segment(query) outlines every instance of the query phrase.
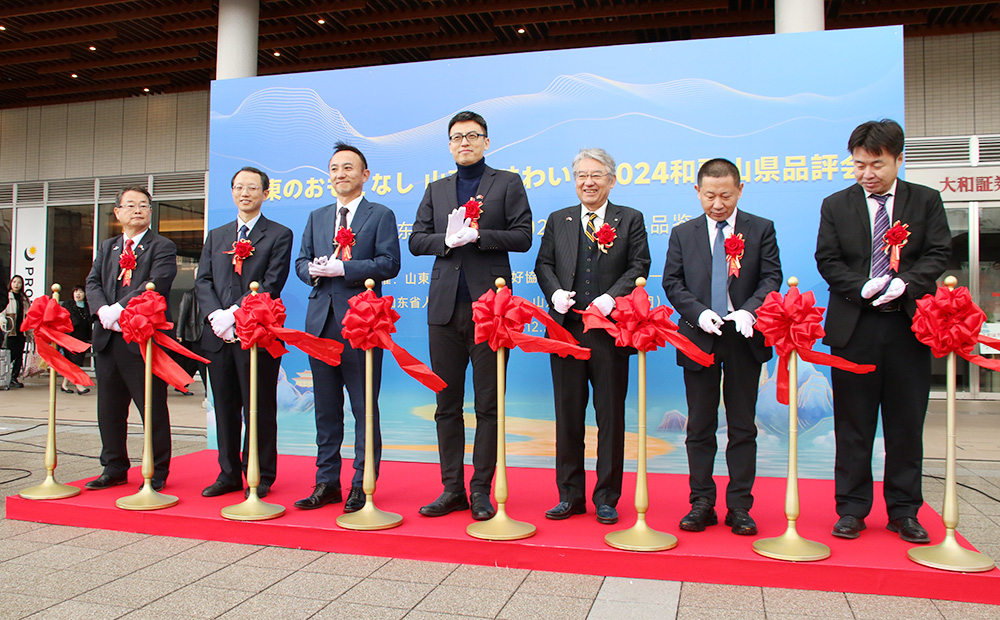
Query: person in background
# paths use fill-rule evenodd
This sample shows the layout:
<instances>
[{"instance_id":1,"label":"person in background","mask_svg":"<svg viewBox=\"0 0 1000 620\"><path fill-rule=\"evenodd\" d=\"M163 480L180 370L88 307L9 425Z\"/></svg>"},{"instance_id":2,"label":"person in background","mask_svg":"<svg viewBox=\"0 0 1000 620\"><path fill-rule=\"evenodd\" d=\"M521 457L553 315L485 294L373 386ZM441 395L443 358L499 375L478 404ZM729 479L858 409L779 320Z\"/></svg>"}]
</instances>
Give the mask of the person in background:
<instances>
[{"instance_id":1,"label":"person in background","mask_svg":"<svg viewBox=\"0 0 1000 620\"><path fill-rule=\"evenodd\" d=\"M4 314L8 329L4 339L6 348L11 352L12 370L9 385L10 389L24 387L18 380L23 364L24 351L27 340L27 334L20 331L21 323L28 309L29 301L24 292L24 282L22 276L16 275L10 279L8 286L8 301Z\"/></svg>"},{"instance_id":2,"label":"person in background","mask_svg":"<svg viewBox=\"0 0 1000 620\"><path fill-rule=\"evenodd\" d=\"M92 323L90 313L87 307L85 289L83 285L76 285L72 292L72 299L64 301L60 304L69 312L73 328L71 336L83 342L90 343L92 335ZM61 352L69 361L82 368L86 359L86 352L76 353L60 347ZM74 390L69 388L69 380L63 376L61 392L73 394ZM82 395L90 392L90 388L80 385L75 385L75 393Z\"/></svg>"},{"instance_id":3,"label":"person in background","mask_svg":"<svg viewBox=\"0 0 1000 620\"><path fill-rule=\"evenodd\" d=\"M186 291L183 295L179 306L175 329L176 339L190 351L204 357L200 341L203 335L204 321L201 320L197 298L196 290L193 288ZM175 358L185 371L192 374L196 372L200 374L202 383L207 395L206 363L179 355ZM186 396L194 395L191 390L183 391L174 389ZM197 277L197 268L194 275Z\"/></svg>"}]
</instances>

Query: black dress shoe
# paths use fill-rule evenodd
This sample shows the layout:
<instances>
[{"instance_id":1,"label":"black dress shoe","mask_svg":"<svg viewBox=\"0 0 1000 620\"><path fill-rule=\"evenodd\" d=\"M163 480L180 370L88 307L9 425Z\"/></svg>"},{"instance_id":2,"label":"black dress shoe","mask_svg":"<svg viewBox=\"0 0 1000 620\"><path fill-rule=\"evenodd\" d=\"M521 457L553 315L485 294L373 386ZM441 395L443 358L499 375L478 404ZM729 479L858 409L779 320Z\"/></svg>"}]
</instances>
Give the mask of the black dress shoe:
<instances>
[{"instance_id":1,"label":"black dress shoe","mask_svg":"<svg viewBox=\"0 0 1000 620\"><path fill-rule=\"evenodd\" d=\"M362 487L354 487L352 486L350 490L348 498L344 506L344 513L352 513L361 510L365 505L367 499Z\"/></svg>"},{"instance_id":2,"label":"black dress shoe","mask_svg":"<svg viewBox=\"0 0 1000 620\"><path fill-rule=\"evenodd\" d=\"M705 498L696 498L689 513L681 520L679 526L681 530L696 532L704 531L707 526L717 525L718 521L717 515L712 504Z\"/></svg>"},{"instance_id":3,"label":"black dress shoe","mask_svg":"<svg viewBox=\"0 0 1000 620\"><path fill-rule=\"evenodd\" d=\"M618 513L615 507L605 504L596 506L596 517L598 522L602 524L613 524L618 522Z\"/></svg>"},{"instance_id":4,"label":"black dress shoe","mask_svg":"<svg viewBox=\"0 0 1000 620\"><path fill-rule=\"evenodd\" d=\"M586 514L586 506L582 503L575 504L571 502L561 501L554 507L546 511L545 515L547 519L558 520L562 520L574 515Z\"/></svg>"},{"instance_id":5,"label":"black dress shoe","mask_svg":"<svg viewBox=\"0 0 1000 620\"><path fill-rule=\"evenodd\" d=\"M859 537L862 530L866 529L866 525L863 518L852 515L843 515L837 521L831 533L834 536L847 539L855 539Z\"/></svg>"},{"instance_id":6,"label":"black dress shoe","mask_svg":"<svg viewBox=\"0 0 1000 620\"><path fill-rule=\"evenodd\" d=\"M71 394L75 393L75 391L64 387L60 387L60 390L64 393Z\"/></svg>"},{"instance_id":7,"label":"black dress shoe","mask_svg":"<svg viewBox=\"0 0 1000 620\"><path fill-rule=\"evenodd\" d=\"M474 492L470 494L471 506L471 511L473 519L479 521L483 521L491 519L496 513L495 509L492 504L488 493L480 492Z\"/></svg>"},{"instance_id":8,"label":"black dress shoe","mask_svg":"<svg viewBox=\"0 0 1000 620\"><path fill-rule=\"evenodd\" d=\"M294 506L299 509L308 510L316 509L331 503L338 503L342 501L342 492L338 485L323 483L318 483L309 497L301 499L295 502Z\"/></svg>"},{"instance_id":9,"label":"black dress shoe","mask_svg":"<svg viewBox=\"0 0 1000 620\"><path fill-rule=\"evenodd\" d=\"M218 480L211 485L205 488L202 492L202 496L207 497L214 497L226 494L243 490L242 482L234 484L219 480Z\"/></svg>"},{"instance_id":10,"label":"black dress shoe","mask_svg":"<svg viewBox=\"0 0 1000 620\"><path fill-rule=\"evenodd\" d=\"M127 474L120 477L114 477L107 473L103 473L97 478L85 484L85 488L92 490L101 490L124 484L127 482Z\"/></svg>"},{"instance_id":11,"label":"black dress shoe","mask_svg":"<svg viewBox=\"0 0 1000 620\"><path fill-rule=\"evenodd\" d=\"M901 539L906 542L922 544L930 543L928 532L921 526L916 518L912 517L902 517L902 518L888 521L887 530L894 532L898 532Z\"/></svg>"},{"instance_id":12,"label":"black dress shoe","mask_svg":"<svg viewBox=\"0 0 1000 620\"><path fill-rule=\"evenodd\" d=\"M268 494L270 489L270 485L262 483L257 487L257 495L258 499L264 499ZM245 491L245 498L248 498L250 493L250 488L248 487Z\"/></svg>"},{"instance_id":13,"label":"black dress shoe","mask_svg":"<svg viewBox=\"0 0 1000 620\"><path fill-rule=\"evenodd\" d=\"M433 502L420 508L419 513L425 516L432 517L436 517L443 516L455 511L469 509L469 503L464 492L457 493L453 492L445 491Z\"/></svg>"},{"instance_id":14,"label":"black dress shoe","mask_svg":"<svg viewBox=\"0 0 1000 620\"><path fill-rule=\"evenodd\" d=\"M731 530L734 534L747 536L756 535L758 531L756 524L747 509L739 508L733 508L728 510L724 521L725 526L730 526Z\"/></svg>"}]
</instances>

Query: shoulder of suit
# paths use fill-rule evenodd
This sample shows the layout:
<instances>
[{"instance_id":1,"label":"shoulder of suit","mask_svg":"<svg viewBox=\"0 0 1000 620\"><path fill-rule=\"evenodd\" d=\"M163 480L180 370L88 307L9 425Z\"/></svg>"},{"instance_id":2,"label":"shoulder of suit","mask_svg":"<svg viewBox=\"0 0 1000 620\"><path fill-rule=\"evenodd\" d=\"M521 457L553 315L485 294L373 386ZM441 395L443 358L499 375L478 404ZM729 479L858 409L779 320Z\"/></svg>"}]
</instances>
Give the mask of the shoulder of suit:
<instances>
[{"instance_id":1,"label":"shoulder of suit","mask_svg":"<svg viewBox=\"0 0 1000 620\"><path fill-rule=\"evenodd\" d=\"M932 198L936 196L940 196L940 192L930 187L923 185L908 182L901 180L897 180L897 193L905 189L915 196L922 198Z\"/></svg>"},{"instance_id":2,"label":"shoulder of suit","mask_svg":"<svg viewBox=\"0 0 1000 620\"><path fill-rule=\"evenodd\" d=\"M756 224L773 225L773 221L767 218L762 217L745 211L739 211L737 218L739 220L741 215L746 217L746 219Z\"/></svg>"},{"instance_id":3,"label":"shoulder of suit","mask_svg":"<svg viewBox=\"0 0 1000 620\"><path fill-rule=\"evenodd\" d=\"M368 204L374 211L379 212L379 211L386 212L386 211L391 212L393 211L387 206L383 204L369 201L363 197L361 205Z\"/></svg>"},{"instance_id":4,"label":"shoulder of suit","mask_svg":"<svg viewBox=\"0 0 1000 620\"><path fill-rule=\"evenodd\" d=\"M863 189L856 183L830 195L824 200L836 201L847 200L850 194L857 191L862 197L864 194Z\"/></svg>"},{"instance_id":5,"label":"shoulder of suit","mask_svg":"<svg viewBox=\"0 0 1000 620\"><path fill-rule=\"evenodd\" d=\"M641 211L637 209L628 206L615 204L609 202L608 208L620 210L623 215L626 214L634 216L642 217L643 215Z\"/></svg>"},{"instance_id":6,"label":"shoulder of suit","mask_svg":"<svg viewBox=\"0 0 1000 620\"><path fill-rule=\"evenodd\" d=\"M700 215L673 226L671 230L679 230L684 231L690 228L694 228L698 223L701 219L707 219L705 215Z\"/></svg>"},{"instance_id":7,"label":"shoulder of suit","mask_svg":"<svg viewBox=\"0 0 1000 620\"><path fill-rule=\"evenodd\" d=\"M523 181L519 174L508 170L491 168L490 166L486 166L486 172L483 173L491 172L495 174L498 179L503 179L509 182L523 183Z\"/></svg>"}]
</instances>

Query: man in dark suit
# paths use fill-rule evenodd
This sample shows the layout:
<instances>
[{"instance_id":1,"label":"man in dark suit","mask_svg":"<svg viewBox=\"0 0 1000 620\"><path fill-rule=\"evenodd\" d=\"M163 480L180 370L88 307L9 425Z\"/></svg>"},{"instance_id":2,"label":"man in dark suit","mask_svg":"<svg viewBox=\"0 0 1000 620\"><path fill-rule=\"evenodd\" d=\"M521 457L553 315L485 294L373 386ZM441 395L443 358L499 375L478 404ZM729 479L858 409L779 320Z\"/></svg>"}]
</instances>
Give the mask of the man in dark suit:
<instances>
[{"instance_id":1,"label":"man in dark suit","mask_svg":"<svg viewBox=\"0 0 1000 620\"><path fill-rule=\"evenodd\" d=\"M686 446L689 464L690 502L693 508L680 522L681 530L700 531L719 522L714 508L717 492L712 475L717 448L716 437L721 380L728 430L726 458L730 478L726 493L727 514L724 521L736 535L756 535L757 527L749 512L753 504L752 487L755 479L756 445L755 407L762 364L773 356L761 333L754 333L755 313L768 293L780 288L782 275L773 222L736 208L743 189L738 168L726 159L712 159L701 166L695 188L705 214L675 227L670 236L662 283L668 299L680 315L679 331L704 351L715 354L715 364L705 368L678 351L677 360L683 370L688 407ZM726 248L726 241L734 236L743 241L742 256L737 257ZM734 259L739 258L740 267L736 273Z\"/></svg>"},{"instance_id":2,"label":"man in dark suit","mask_svg":"<svg viewBox=\"0 0 1000 620\"><path fill-rule=\"evenodd\" d=\"M886 527L908 542L929 543L928 534L915 517L923 502L921 488L923 428L930 390L931 352L917 340L911 329L917 299L936 290L935 280L942 275L951 252L951 235L939 191L897 179L903 161L904 133L894 120L869 121L856 128L848 140L857 184L827 197L822 204L816 255L818 270L829 285L830 295L824 339L833 354L860 364L874 364L877 370L865 375L833 369L832 380L836 445L835 476L836 509L839 516L832 533L837 537L857 539L873 504L872 451L880 409L885 445L884 495L889 521ZM892 222L907 225L909 236L899 255L898 265L891 264L885 236Z\"/></svg>"},{"instance_id":3,"label":"man in dark suit","mask_svg":"<svg viewBox=\"0 0 1000 620\"><path fill-rule=\"evenodd\" d=\"M485 342L475 345L471 303L494 286L495 278L502 277L511 285L510 251L525 252L530 248L532 233L531 213L523 183L519 175L487 166L483 155L490 145L485 119L472 111L461 111L450 120L448 128L449 148L457 166L457 173L429 184L419 206L408 243L413 255L435 255L427 308L431 369L448 384L437 396L436 420L444 491L435 501L419 509L424 516L441 516L457 510L468 509L471 498L473 519L487 520L496 514L489 496L495 470L497 439L496 408L497 404L496 355ZM463 465L465 442L463 411L466 368L472 360L477 421L473 457L474 473L469 485L470 497L466 496ZM470 200L482 203L477 218L466 217L465 204Z\"/></svg>"},{"instance_id":4,"label":"man in dark suit","mask_svg":"<svg viewBox=\"0 0 1000 620\"><path fill-rule=\"evenodd\" d=\"M93 334L93 348L96 354L95 368L97 381L98 421L102 442L101 462L104 473L86 484L87 489L103 489L125 483L130 465L126 444L129 401L133 401L144 421L145 365L137 344L126 344L118 320L125 307L132 298L145 292L147 283L153 281L157 293L169 299L171 285L176 274L176 247L173 242L149 230L152 210L150 195L143 186L126 186L116 197L114 215L122 226L124 232L101 243L86 282L86 290L90 311L97 320ZM162 489L169 471L171 445L166 383L154 375L152 387L152 438L154 467L152 485L156 491ZM135 265L130 271L124 268L133 260ZM132 259L122 259L123 254L132 255Z\"/></svg>"},{"instance_id":5,"label":"man in dark suit","mask_svg":"<svg viewBox=\"0 0 1000 620\"><path fill-rule=\"evenodd\" d=\"M339 366L331 366L313 357L309 358L313 378L317 437L316 485L311 495L294 503L300 509L313 509L343 500L340 484L341 446L344 435L344 388L348 393L354 418L354 470L349 495L344 507L345 512L354 512L364 507L366 498L362 485L365 461L366 392L365 381L365 351L353 349L341 335L343 317L349 309L349 298L366 291L364 281L370 277L376 282L374 291L381 296L381 281L397 276L400 268L399 240L394 213L383 205L369 202L363 195L363 188L370 175L365 156L355 147L338 142L328 166L331 180L337 196L337 203L310 212L295 267L298 277L313 288L310 294L305 325L306 332L325 338L338 340L345 345ZM373 432L374 470L377 477L381 456L381 440L378 405L383 350L373 349ZM348 250L337 245L336 235L342 229L350 230L355 240Z\"/></svg>"},{"instance_id":6,"label":"man in dark suit","mask_svg":"<svg viewBox=\"0 0 1000 620\"><path fill-rule=\"evenodd\" d=\"M598 428L597 481L592 495L598 521L605 524L617 523L618 517L616 506L621 494L624 454L625 406L628 384L628 355L635 351L616 347L613 337L600 328L584 332L580 312L593 305L606 317L615 307L615 297L626 295L634 289L636 278L648 276L651 261L642 212L610 203L608 197L617 180L615 160L603 148L582 149L574 158L572 166L579 204L552 213L547 221L535 267L538 283L550 305L550 315L592 353L588 361L551 355L551 363L555 400L556 444L556 477L560 502L546 513L546 518L559 520L587 512L584 461L585 416L589 398L588 379L593 386L595 414ZM598 232L604 225L614 229L616 237L611 244L604 245Z\"/></svg>"},{"instance_id":7,"label":"man in dark suit","mask_svg":"<svg viewBox=\"0 0 1000 620\"><path fill-rule=\"evenodd\" d=\"M210 361L209 374L214 403L220 470L217 480L203 490L202 496L211 497L241 490L249 453L247 435L240 441L243 421L249 422L250 352L235 341L235 313L253 281L260 283L259 293L279 297L288 276L293 234L288 228L261 215L261 207L269 192L269 179L265 172L245 166L232 179L232 196L238 210L237 219L210 231L205 241L199 263L195 288L202 320L208 319L211 328L203 330L202 347ZM263 349L258 348L258 447L260 474L258 496L264 499L275 479L277 455L276 393L280 362ZM241 275L234 264L237 242L246 239L252 246L252 254L241 261Z\"/></svg>"}]
</instances>

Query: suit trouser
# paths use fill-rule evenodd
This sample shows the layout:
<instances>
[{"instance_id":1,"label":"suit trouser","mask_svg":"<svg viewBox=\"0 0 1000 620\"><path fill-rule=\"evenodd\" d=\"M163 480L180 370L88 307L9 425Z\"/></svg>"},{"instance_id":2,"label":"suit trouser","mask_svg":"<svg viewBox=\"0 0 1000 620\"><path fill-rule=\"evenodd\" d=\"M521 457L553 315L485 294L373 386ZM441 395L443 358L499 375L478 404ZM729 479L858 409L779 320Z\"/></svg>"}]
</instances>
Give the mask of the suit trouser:
<instances>
[{"instance_id":1,"label":"suit trouser","mask_svg":"<svg viewBox=\"0 0 1000 620\"><path fill-rule=\"evenodd\" d=\"M857 374L834 369L832 375L836 445L835 472L835 490L838 515L868 516L873 502L873 483L872 466L873 446L880 410L883 426L885 449L884 496L889 520L915 515L923 503L921 485L923 426L929 398L931 367L931 350L917 340L911 329L912 322L905 312L863 311L845 348L831 348L831 352L853 362L876 365L875 371L867 374Z\"/></svg>"},{"instance_id":2,"label":"suit trouser","mask_svg":"<svg viewBox=\"0 0 1000 620\"><path fill-rule=\"evenodd\" d=\"M582 321L568 316L563 325L581 345L591 349L591 356L587 361L568 357L550 356L555 399L556 445L556 478L560 500L577 504L585 501L585 421L590 389L588 383L593 386L595 415L598 428L596 482L592 497L594 504L616 506L621 495L624 455L625 417L625 403L628 385L628 357L623 350L614 345L614 339L604 330L590 330L584 334Z\"/></svg>"},{"instance_id":3,"label":"suit trouser","mask_svg":"<svg viewBox=\"0 0 1000 620\"><path fill-rule=\"evenodd\" d=\"M240 441L244 422L249 425L250 363L250 351L242 349L238 343L223 343L221 349L215 352L206 352L205 356L210 360L209 373L214 402L220 467L219 481L232 485L242 484L242 477L246 474L249 455L249 433L244 433L243 442ZM258 394L257 429L260 484L270 486L275 481L277 454L276 393L280 362L262 348L258 348Z\"/></svg>"},{"instance_id":4,"label":"suit trouser","mask_svg":"<svg viewBox=\"0 0 1000 620\"><path fill-rule=\"evenodd\" d=\"M469 485L469 491L490 493L497 459L497 377L496 354L487 343L475 344L471 302L457 302L451 321L446 325L429 325L429 345L432 369L448 385L437 394L436 422L443 487L448 492L464 492L464 469L465 437L464 414L465 377L468 364L472 362L476 423L473 457L474 472Z\"/></svg>"},{"instance_id":5,"label":"suit trouser","mask_svg":"<svg viewBox=\"0 0 1000 620\"><path fill-rule=\"evenodd\" d=\"M96 354L95 373L97 378L98 422L102 445L100 461L105 473L115 478L124 477L131 466L127 451L127 425L130 401L134 403L145 423L144 403L145 399L145 363L140 355L131 351L119 332L110 333L108 344ZM165 481L169 472L171 453L170 421L167 406L167 387L165 382L154 375L152 382L152 414L153 478Z\"/></svg>"},{"instance_id":6,"label":"suit trouser","mask_svg":"<svg viewBox=\"0 0 1000 620\"><path fill-rule=\"evenodd\" d=\"M686 448L689 462L690 502L700 497L708 499L712 504L716 504L717 490L712 476L717 448L718 413L721 381L728 431L726 454L729 478L726 494L726 507L750 509L753 503L752 488L755 478L757 450L755 416L757 392L762 364L755 357L746 338L737 332L733 323L726 321L722 327L722 336L716 337L712 349L716 359L712 366L698 370L683 369L688 407Z\"/></svg>"},{"instance_id":7,"label":"suit trouser","mask_svg":"<svg viewBox=\"0 0 1000 620\"><path fill-rule=\"evenodd\" d=\"M339 324L331 310L320 336L324 338L335 339L345 344L340 365L332 366L310 356L309 360L313 378L317 439L316 482L339 486L342 462L341 451L345 431L344 416L344 390L346 386L354 419L354 470L351 487L362 487L366 448L365 427L366 402L365 395L365 351L353 349L342 337ZM378 400L379 396L383 350L377 347L373 351L373 442L375 475L378 476L382 447Z\"/></svg>"}]
</instances>

